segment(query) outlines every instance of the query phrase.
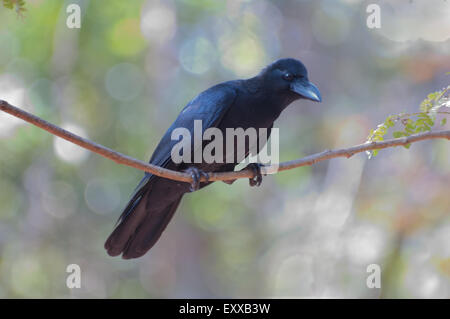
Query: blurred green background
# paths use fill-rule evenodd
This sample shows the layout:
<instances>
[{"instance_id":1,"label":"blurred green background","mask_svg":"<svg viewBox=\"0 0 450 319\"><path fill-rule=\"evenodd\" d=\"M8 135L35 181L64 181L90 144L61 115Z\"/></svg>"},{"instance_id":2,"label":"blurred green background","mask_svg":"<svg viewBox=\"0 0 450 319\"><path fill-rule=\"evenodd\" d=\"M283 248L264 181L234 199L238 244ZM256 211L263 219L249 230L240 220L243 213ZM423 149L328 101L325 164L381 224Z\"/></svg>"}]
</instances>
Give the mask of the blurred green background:
<instances>
[{"instance_id":1,"label":"blurred green background","mask_svg":"<svg viewBox=\"0 0 450 319\"><path fill-rule=\"evenodd\" d=\"M142 173L85 151L0 112L0 297L100 298L211 297L388 297L450 298L450 143L439 140L417 143L408 150L401 148L385 150L371 161L363 153L348 159L337 159L267 177L260 188L249 188L246 180L237 181L232 187L220 182L186 197L157 245L143 258L129 261L108 257L102 246ZM450 19L450 3L443 1L381 1L382 29L366 28L367 1L350 0L332 1L193 0L163 1L76 1L26 0L24 17L0 7L0 98L92 140L139 159L148 160L156 143L184 105L199 92L221 81L251 76L278 57L300 58L309 68L310 79L320 87L324 103L294 102L275 123L280 129L280 159L284 161L336 147L345 147L364 142L369 131L391 114L416 111L426 94L450 84ZM373 262L382 266L382 289L368 289L366 267ZM81 289L66 288L66 266L77 263L82 270ZM71 3L79 3L82 14L81 29L68 29L66 7Z\"/></svg>"}]
</instances>

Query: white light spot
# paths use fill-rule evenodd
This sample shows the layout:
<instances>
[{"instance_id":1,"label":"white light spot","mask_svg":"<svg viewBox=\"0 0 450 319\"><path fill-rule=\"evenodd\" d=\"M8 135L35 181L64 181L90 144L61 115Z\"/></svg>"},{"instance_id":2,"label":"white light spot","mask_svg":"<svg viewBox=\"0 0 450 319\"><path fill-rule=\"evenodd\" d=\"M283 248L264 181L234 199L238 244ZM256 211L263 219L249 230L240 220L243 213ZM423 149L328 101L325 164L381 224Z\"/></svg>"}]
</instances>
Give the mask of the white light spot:
<instances>
[{"instance_id":1,"label":"white light spot","mask_svg":"<svg viewBox=\"0 0 450 319\"><path fill-rule=\"evenodd\" d=\"M450 38L450 6L448 1L438 0L415 0L408 3L400 1L383 1L380 3L381 7L381 12L383 24L379 32L384 36L394 41L412 41L420 39L428 41L445 41Z\"/></svg>"},{"instance_id":2,"label":"white light spot","mask_svg":"<svg viewBox=\"0 0 450 319\"><path fill-rule=\"evenodd\" d=\"M142 33L149 41L153 41L158 43L162 43L168 41L174 36L176 27L176 18L172 8L162 3L156 3L148 1L142 10L141 19L141 29Z\"/></svg>"},{"instance_id":3,"label":"white light spot","mask_svg":"<svg viewBox=\"0 0 450 319\"><path fill-rule=\"evenodd\" d=\"M190 39L185 42L180 50L179 59L182 66L186 71L196 74L201 74L207 72L212 66L215 60L216 56L215 48L213 46L208 40L202 37L199 37L194 39Z\"/></svg>"},{"instance_id":4,"label":"white light spot","mask_svg":"<svg viewBox=\"0 0 450 319\"><path fill-rule=\"evenodd\" d=\"M0 99L4 100L11 104L20 108L24 107L25 94L25 90L22 83L18 78L11 74L5 74L0 76ZM4 112L0 112L0 137L10 135L16 126L20 125L25 123L25 122Z\"/></svg>"},{"instance_id":5,"label":"white light spot","mask_svg":"<svg viewBox=\"0 0 450 319\"><path fill-rule=\"evenodd\" d=\"M374 226L368 225L359 226L349 233L346 240L347 254L352 260L354 262L358 264L368 264L375 261L380 255L383 250L385 243L385 239L384 234L381 230Z\"/></svg>"},{"instance_id":6,"label":"white light spot","mask_svg":"<svg viewBox=\"0 0 450 319\"><path fill-rule=\"evenodd\" d=\"M61 138L55 136L53 142L54 151L59 158L64 161L73 164L78 164L86 160L90 152L81 147L65 140ZM70 123L66 123L61 127L69 131L82 137L87 138L86 132L79 126Z\"/></svg>"}]
</instances>

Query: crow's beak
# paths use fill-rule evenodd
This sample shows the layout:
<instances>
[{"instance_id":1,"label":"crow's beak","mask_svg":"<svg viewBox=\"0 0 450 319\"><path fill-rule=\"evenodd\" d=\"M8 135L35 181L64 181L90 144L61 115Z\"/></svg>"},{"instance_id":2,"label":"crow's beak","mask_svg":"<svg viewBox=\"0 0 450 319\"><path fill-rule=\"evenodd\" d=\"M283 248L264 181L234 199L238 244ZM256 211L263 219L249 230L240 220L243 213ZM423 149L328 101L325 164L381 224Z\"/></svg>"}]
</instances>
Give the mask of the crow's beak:
<instances>
[{"instance_id":1,"label":"crow's beak","mask_svg":"<svg viewBox=\"0 0 450 319\"><path fill-rule=\"evenodd\" d=\"M296 80L298 81L294 81L291 85L291 90L306 99L317 102L321 102L322 100L320 92L318 88L312 83L306 80Z\"/></svg>"}]
</instances>

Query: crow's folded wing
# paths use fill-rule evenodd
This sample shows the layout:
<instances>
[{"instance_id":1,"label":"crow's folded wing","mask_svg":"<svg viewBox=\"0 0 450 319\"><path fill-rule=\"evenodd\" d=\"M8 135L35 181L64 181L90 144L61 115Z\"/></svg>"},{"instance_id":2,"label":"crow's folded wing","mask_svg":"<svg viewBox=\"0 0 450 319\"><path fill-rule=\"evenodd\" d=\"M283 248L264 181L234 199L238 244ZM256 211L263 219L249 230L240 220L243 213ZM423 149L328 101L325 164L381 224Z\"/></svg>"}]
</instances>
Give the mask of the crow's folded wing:
<instances>
[{"instance_id":1,"label":"crow's folded wing","mask_svg":"<svg viewBox=\"0 0 450 319\"><path fill-rule=\"evenodd\" d=\"M186 128L190 133L193 141L194 135L194 120L202 120L202 133L208 128L218 126L223 117L235 100L237 94L234 88L226 82L212 87L198 95L185 106L175 121L166 132L157 146L150 160L150 163L165 168L170 161L172 149L180 140L172 140L171 136L173 131L177 128ZM135 191L136 192L149 181L153 175L146 172L145 176L139 184Z\"/></svg>"}]
</instances>

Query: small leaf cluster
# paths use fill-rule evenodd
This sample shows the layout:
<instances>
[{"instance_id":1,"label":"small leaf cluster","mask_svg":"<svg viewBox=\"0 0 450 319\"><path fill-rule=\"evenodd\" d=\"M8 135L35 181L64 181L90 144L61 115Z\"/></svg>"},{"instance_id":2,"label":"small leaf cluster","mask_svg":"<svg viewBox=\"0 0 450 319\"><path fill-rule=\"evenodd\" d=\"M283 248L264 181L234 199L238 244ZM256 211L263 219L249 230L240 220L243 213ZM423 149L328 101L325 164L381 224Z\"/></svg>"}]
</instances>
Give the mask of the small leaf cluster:
<instances>
[{"instance_id":1,"label":"small leaf cluster","mask_svg":"<svg viewBox=\"0 0 450 319\"><path fill-rule=\"evenodd\" d=\"M15 10L19 16L22 16L23 14L26 10L25 5L25 1L23 0L2 0L3 6L8 9Z\"/></svg>"},{"instance_id":2,"label":"small leaf cluster","mask_svg":"<svg viewBox=\"0 0 450 319\"><path fill-rule=\"evenodd\" d=\"M376 129L372 129L368 137L367 142L380 142L384 140L384 137L387 133L389 128L395 126L395 116L391 115L386 118L386 119L383 123L379 124ZM373 151L367 152L369 157L369 159L377 155L379 150L371 150Z\"/></svg>"},{"instance_id":3,"label":"small leaf cluster","mask_svg":"<svg viewBox=\"0 0 450 319\"><path fill-rule=\"evenodd\" d=\"M442 90L428 94L427 98L421 102L420 107L421 111L426 113L430 112L432 113L438 111L438 109L442 107L443 106L450 106L450 96L449 98L448 93L450 90L450 85Z\"/></svg>"},{"instance_id":4,"label":"small leaf cluster","mask_svg":"<svg viewBox=\"0 0 450 319\"><path fill-rule=\"evenodd\" d=\"M421 112L413 113L412 114L404 113L388 116L384 122L378 125L376 129L370 131L367 141L367 143L374 142L382 142L389 129L395 126L397 122L401 123L403 129L393 132L393 137L396 138L406 137L415 134L430 131L435 124L436 118L436 114L442 114L449 115L450 112L440 111L440 108L446 106L450 107L450 98L448 93L450 92L450 85L442 90L428 94L426 98L420 105ZM367 153L370 159L378 154L378 150L374 150ZM443 118L440 125L445 125L447 121L447 118ZM409 148L411 144L408 144L403 147Z\"/></svg>"}]
</instances>

